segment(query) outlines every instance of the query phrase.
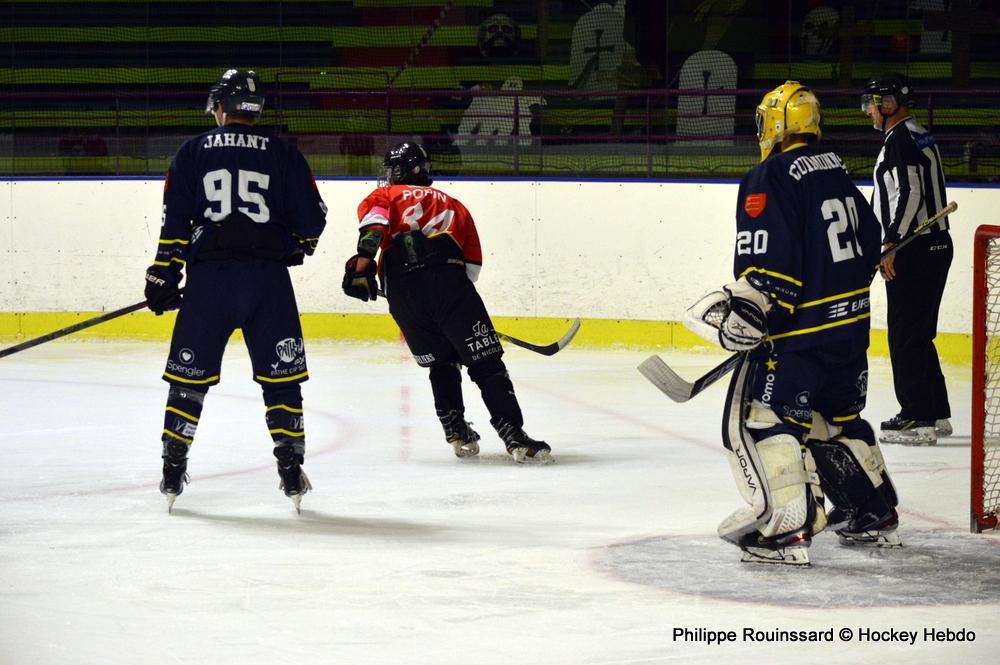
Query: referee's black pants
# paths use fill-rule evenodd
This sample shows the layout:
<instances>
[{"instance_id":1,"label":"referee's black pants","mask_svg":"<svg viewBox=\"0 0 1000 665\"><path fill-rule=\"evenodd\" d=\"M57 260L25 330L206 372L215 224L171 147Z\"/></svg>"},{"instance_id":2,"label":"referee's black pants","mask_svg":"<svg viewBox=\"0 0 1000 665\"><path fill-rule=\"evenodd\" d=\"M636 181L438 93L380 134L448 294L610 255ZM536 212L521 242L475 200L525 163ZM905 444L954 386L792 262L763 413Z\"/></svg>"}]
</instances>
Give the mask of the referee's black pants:
<instances>
[{"instance_id":1,"label":"referee's black pants","mask_svg":"<svg viewBox=\"0 0 1000 665\"><path fill-rule=\"evenodd\" d=\"M901 408L900 415L905 418L920 420L933 420L950 418L951 414L945 382L934 343L941 301L954 251L949 232L936 232L919 237L897 253L894 264L896 277L886 283L888 307L887 315L889 348L896 396Z\"/></svg>"}]
</instances>

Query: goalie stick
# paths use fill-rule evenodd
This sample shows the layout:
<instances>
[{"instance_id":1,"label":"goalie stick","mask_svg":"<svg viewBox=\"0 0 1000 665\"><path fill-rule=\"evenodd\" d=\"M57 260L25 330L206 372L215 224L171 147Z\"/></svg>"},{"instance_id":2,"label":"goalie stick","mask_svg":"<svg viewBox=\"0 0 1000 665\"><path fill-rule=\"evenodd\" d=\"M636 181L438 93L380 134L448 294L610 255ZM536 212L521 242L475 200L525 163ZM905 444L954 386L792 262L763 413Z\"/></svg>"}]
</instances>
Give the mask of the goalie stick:
<instances>
[{"instance_id":1,"label":"goalie stick","mask_svg":"<svg viewBox=\"0 0 1000 665\"><path fill-rule=\"evenodd\" d=\"M746 352L734 354L702 376L692 382L685 381L657 355L653 355L645 360L638 366L638 370L655 386L674 401L680 403L688 401L734 369L745 358Z\"/></svg>"},{"instance_id":2,"label":"goalie stick","mask_svg":"<svg viewBox=\"0 0 1000 665\"><path fill-rule=\"evenodd\" d=\"M744 352L734 354L702 376L690 383L682 378L664 361L657 355L650 356L638 366L638 370L652 383L675 402L682 403L688 401L734 369L738 366L745 354ZM956 202L952 201L937 213L914 229L914 231L896 245L880 255L880 261L894 254L911 242L926 229L943 217L956 211L958 207Z\"/></svg>"}]
</instances>

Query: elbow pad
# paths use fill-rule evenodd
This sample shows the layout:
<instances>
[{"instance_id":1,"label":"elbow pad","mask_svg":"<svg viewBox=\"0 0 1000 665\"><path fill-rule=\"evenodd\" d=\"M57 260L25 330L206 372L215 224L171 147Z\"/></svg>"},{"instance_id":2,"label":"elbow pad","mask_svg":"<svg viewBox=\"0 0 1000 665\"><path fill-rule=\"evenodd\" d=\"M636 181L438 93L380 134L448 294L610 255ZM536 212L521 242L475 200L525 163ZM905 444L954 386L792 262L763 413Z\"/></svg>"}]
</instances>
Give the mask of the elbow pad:
<instances>
[{"instance_id":1,"label":"elbow pad","mask_svg":"<svg viewBox=\"0 0 1000 665\"><path fill-rule=\"evenodd\" d=\"M381 244L383 237L383 232L381 228L371 228L362 230L359 239L357 246L357 255L370 259L374 259Z\"/></svg>"}]
</instances>

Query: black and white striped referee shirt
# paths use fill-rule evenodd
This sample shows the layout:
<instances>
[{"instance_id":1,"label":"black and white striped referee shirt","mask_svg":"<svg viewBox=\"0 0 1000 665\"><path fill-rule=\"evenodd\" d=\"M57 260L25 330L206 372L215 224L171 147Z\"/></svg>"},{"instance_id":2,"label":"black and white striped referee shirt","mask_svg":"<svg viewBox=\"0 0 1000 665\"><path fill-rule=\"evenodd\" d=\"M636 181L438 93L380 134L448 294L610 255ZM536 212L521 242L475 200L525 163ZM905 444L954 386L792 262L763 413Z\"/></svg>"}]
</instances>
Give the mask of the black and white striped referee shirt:
<instances>
[{"instance_id":1,"label":"black and white striped referee shirt","mask_svg":"<svg viewBox=\"0 0 1000 665\"><path fill-rule=\"evenodd\" d=\"M884 230L884 242L896 243L947 204L944 175L939 151L933 137L911 117L907 117L892 127L886 134L883 146L875 165L872 207ZM933 231L949 229L948 218L944 218L932 226Z\"/></svg>"}]
</instances>

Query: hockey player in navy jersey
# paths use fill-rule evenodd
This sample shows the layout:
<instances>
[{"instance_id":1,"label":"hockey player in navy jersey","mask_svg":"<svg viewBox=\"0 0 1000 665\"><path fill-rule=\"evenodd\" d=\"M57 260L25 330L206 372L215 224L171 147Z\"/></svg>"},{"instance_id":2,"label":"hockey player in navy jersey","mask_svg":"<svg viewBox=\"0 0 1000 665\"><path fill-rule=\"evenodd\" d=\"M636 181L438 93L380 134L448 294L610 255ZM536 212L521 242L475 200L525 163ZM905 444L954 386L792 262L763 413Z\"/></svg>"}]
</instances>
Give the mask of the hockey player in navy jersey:
<instances>
[{"instance_id":1,"label":"hockey player in navy jersey","mask_svg":"<svg viewBox=\"0 0 1000 665\"><path fill-rule=\"evenodd\" d=\"M324 227L326 210L306 160L295 147L254 128L265 101L258 76L252 71L230 69L211 87L205 111L213 116L218 127L184 143L172 161L164 185L162 226L155 261L147 270L145 292L149 308L158 314L179 308L163 379L170 384L162 436L163 479L160 486L170 509L187 482L187 459L208 389L219 382L223 352L231 333L241 328L252 362L254 380L262 386L266 423L272 438L281 487L298 509L302 496L312 487L303 470L305 444L300 384L309 377L295 296L287 267L301 264L313 252ZM179 285L185 272L186 280L183 292Z\"/></svg>"},{"instance_id":2,"label":"hockey player in navy jersey","mask_svg":"<svg viewBox=\"0 0 1000 665\"><path fill-rule=\"evenodd\" d=\"M728 350L747 353L729 385L722 433L737 485L747 505L720 523L718 535L742 548L742 561L807 565L810 539L829 524L845 545L898 545L896 496L871 426L861 416L868 384L869 286L879 261L880 229L871 209L850 179L838 155L817 147L821 134L819 101L808 88L789 80L764 96L756 112L761 162L740 181L737 206L733 281L702 298L685 313L685 325ZM835 506L828 516L824 514L824 494Z\"/></svg>"}]
</instances>

